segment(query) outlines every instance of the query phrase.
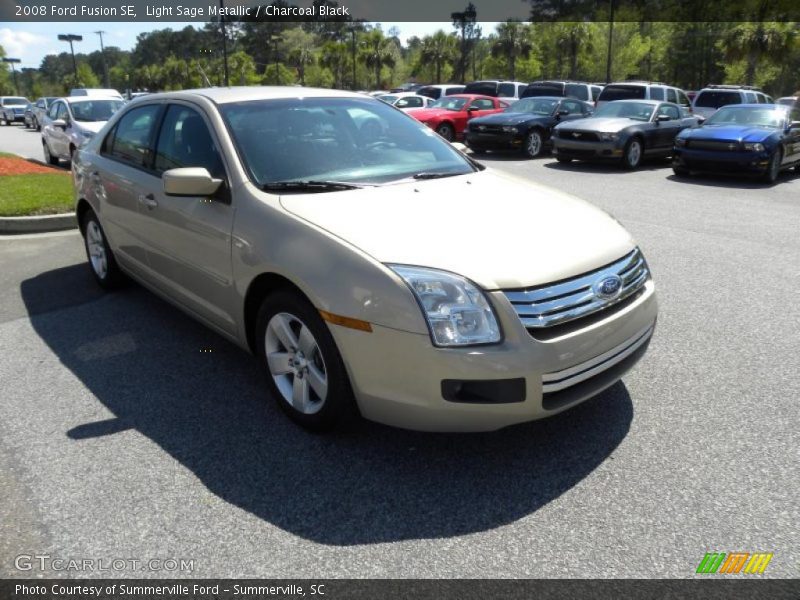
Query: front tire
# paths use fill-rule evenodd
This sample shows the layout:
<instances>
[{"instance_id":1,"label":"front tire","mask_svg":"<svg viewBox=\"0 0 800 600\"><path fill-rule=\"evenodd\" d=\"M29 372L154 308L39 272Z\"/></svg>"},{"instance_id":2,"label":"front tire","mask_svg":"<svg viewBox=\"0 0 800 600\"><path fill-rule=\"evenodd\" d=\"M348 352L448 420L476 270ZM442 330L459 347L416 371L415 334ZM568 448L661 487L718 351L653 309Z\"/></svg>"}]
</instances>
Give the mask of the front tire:
<instances>
[{"instance_id":1,"label":"front tire","mask_svg":"<svg viewBox=\"0 0 800 600\"><path fill-rule=\"evenodd\" d=\"M258 354L267 372L267 386L270 394L289 418L306 429L318 432L329 431L351 420L357 413L348 375L332 335L316 309L305 297L293 291L281 290L266 297L259 310L256 327Z\"/></svg>"},{"instance_id":2,"label":"front tire","mask_svg":"<svg viewBox=\"0 0 800 600\"><path fill-rule=\"evenodd\" d=\"M689 177L691 173L688 169L681 167L673 167L673 171L676 176L679 177Z\"/></svg>"},{"instance_id":3,"label":"front tire","mask_svg":"<svg viewBox=\"0 0 800 600\"><path fill-rule=\"evenodd\" d=\"M105 289L113 289L119 286L123 280L123 275L118 266L113 253L109 246L102 227L94 211L90 209L83 216L81 225L88 262L93 276L98 284Z\"/></svg>"},{"instance_id":4,"label":"front tire","mask_svg":"<svg viewBox=\"0 0 800 600\"><path fill-rule=\"evenodd\" d=\"M45 160L49 165L55 166L59 166L59 161L58 157L52 154L46 141L43 140L43 148Z\"/></svg>"},{"instance_id":5,"label":"front tire","mask_svg":"<svg viewBox=\"0 0 800 600\"><path fill-rule=\"evenodd\" d=\"M763 176L763 180L767 183L772 184L776 182L780 173L782 160L783 156L781 148L778 148L773 154L770 160L768 168L766 172Z\"/></svg>"},{"instance_id":6,"label":"front tire","mask_svg":"<svg viewBox=\"0 0 800 600\"><path fill-rule=\"evenodd\" d=\"M452 126L447 123L439 125L436 131L439 135L449 142L454 141L455 137L455 132Z\"/></svg>"},{"instance_id":7,"label":"front tire","mask_svg":"<svg viewBox=\"0 0 800 600\"><path fill-rule=\"evenodd\" d=\"M530 158L535 158L541 155L543 147L543 138L540 131L534 129L527 134L524 143L524 153Z\"/></svg>"},{"instance_id":8,"label":"front tire","mask_svg":"<svg viewBox=\"0 0 800 600\"><path fill-rule=\"evenodd\" d=\"M644 149L642 142L639 138L632 138L626 145L623 154L623 166L629 170L633 170L639 167L642 160Z\"/></svg>"}]
</instances>

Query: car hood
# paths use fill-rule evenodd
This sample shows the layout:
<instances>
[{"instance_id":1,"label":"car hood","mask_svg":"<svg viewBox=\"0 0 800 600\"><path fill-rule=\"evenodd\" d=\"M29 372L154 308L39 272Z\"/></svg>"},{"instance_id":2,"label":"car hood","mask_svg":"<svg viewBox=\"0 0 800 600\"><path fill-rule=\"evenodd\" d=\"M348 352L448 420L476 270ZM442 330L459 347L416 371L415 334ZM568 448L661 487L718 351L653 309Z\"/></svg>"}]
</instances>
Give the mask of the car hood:
<instances>
[{"instance_id":1,"label":"car hood","mask_svg":"<svg viewBox=\"0 0 800 600\"><path fill-rule=\"evenodd\" d=\"M549 117L541 115L536 115L529 113L523 113L503 112L476 118L471 120L469 124L477 125L481 124L504 125L516 125L527 122L538 121L546 121Z\"/></svg>"},{"instance_id":2,"label":"car hood","mask_svg":"<svg viewBox=\"0 0 800 600\"><path fill-rule=\"evenodd\" d=\"M617 117L590 117L588 118L578 119L560 124L557 128L566 129L573 129L587 131L607 132L610 133L618 132L630 126L644 123L645 122L633 119Z\"/></svg>"},{"instance_id":3,"label":"car hood","mask_svg":"<svg viewBox=\"0 0 800 600\"><path fill-rule=\"evenodd\" d=\"M381 262L425 266L450 271L469 278L485 289L504 289L534 286L572 277L605 265L623 256L634 247L634 242L622 226L605 212L581 200L550 188L491 171L484 171L468 175L322 194L283 195L279 201L285 209L350 243Z\"/></svg>"},{"instance_id":4,"label":"car hood","mask_svg":"<svg viewBox=\"0 0 800 600\"><path fill-rule=\"evenodd\" d=\"M693 139L716 140L748 142L760 142L765 140L776 133L776 129L771 128L740 125L708 125L697 128L687 130L682 137Z\"/></svg>"},{"instance_id":5,"label":"car hood","mask_svg":"<svg viewBox=\"0 0 800 600\"><path fill-rule=\"evenodd\" d=\"M95 133L98 133L103 127L107 121L76 121L75 123L78 129Z\"/></svg>"},{"instance_id":6,"label":"car hood","mask_svg":"<svg viewBox=\"0 0 800 600\"><path fill-rule=\"evenodd\" d=\"M445 109L435 108L423 108L414 112L412 116L421 121L426 121L431 119L440 118L447 115L456 115L461 111L453 111Z\"/></svg>"}]
</instances>

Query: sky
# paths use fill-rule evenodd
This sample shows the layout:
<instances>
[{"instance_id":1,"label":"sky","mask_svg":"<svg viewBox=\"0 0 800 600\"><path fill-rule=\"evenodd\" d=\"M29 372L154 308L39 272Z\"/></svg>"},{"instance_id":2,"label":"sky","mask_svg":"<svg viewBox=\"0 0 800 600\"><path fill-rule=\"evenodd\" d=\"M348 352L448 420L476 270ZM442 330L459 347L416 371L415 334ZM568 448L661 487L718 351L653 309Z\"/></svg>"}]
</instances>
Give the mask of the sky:
<instances>
[{"instance_id":1,"label":"sky","mask_svg":"<svg viewBox=\"0 0 800 600\"><path fill-rule=\"evenodd\" d=\"M190 24L201 28L203 23L173 22L72 22L51 23L25 22L0 24L0 44L5 50L6 56L22 59L17 68L38 68L44 56L70 50L68 44L57 40L57 34L64 33L83 35L83 41L74 43L76 52L88 53L100 49L99 36L92 32L104 30L103 39L104 46L116 46L124 50L131 50L135 45L137 35L143 32L164 28L181 29ZM448 22L425 22L381 23L384 33L395 25L400 31L400 38L404 44L409 37L427 35L441 29L447 32L454 31L452 24ZM486 31L494 24L487 23L482 25Z\"/></svg>"}]
</instances>

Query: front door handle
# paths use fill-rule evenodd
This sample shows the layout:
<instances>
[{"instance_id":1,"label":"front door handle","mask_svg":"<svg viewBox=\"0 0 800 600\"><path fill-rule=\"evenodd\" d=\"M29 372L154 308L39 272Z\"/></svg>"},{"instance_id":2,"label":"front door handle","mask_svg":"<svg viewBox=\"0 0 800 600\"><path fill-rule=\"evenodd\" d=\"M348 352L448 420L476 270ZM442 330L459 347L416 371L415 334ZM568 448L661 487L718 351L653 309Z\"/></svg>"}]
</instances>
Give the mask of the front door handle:
<instances>
[{"instance_id":1,"label":"front door handle","mask_svg":"<svg viewBox=\"0 0 800 600\"><path fill-rule=\"evenodd\" d=\"M153 194L148 194L146 195L139 195L138 199L140 203L147 207L149 211L159 206Z\"/></svg>"}]
</instances>

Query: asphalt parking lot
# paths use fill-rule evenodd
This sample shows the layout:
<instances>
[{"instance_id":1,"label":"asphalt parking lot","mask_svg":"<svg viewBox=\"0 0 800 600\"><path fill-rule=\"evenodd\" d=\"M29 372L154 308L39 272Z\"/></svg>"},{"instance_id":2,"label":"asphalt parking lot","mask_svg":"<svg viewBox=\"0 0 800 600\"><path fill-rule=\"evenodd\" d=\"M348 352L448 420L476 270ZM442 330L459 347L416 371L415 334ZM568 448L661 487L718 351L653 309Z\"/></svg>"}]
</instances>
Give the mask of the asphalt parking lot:
<instances>
[{"instance_id":1,"label":"asphalt parking lot","mask_svg":"<svg viewBox=\"0 0 800 600\"><path fill-rule=\"evenodd\" d=\"M603 165L559 164L549 156L529 161L510 154L480 157L486 165L572 193L613 213L638 239L654 273L661 306L657 331L646 358L610 391L557 417L488 434L444 435L414 433L366 423L351 433L314 436L292 425L266 397L256 360L136 285L105 295L92 284L77 232L0 239L0 577L39 575L13 567L18 554L45 554L62 558L194 559L193 572L123 571L61 574L105 576L486 578L491 577L691 577L706 551L774 552L765 577L800 577L799 429L800 415L800 173L786 173L771 187L750 180L706 177L677 180L665 161L650 162L634 173ZM0 151L38 150L38 136L17 127L0 127Z\"/></svg>"}]
</instances>

